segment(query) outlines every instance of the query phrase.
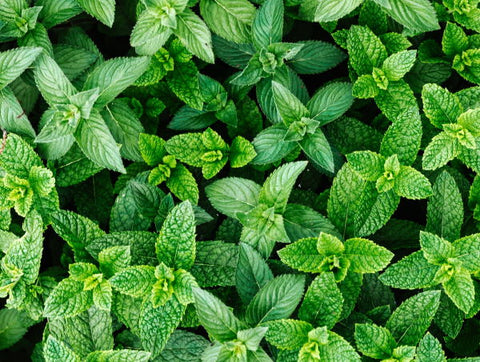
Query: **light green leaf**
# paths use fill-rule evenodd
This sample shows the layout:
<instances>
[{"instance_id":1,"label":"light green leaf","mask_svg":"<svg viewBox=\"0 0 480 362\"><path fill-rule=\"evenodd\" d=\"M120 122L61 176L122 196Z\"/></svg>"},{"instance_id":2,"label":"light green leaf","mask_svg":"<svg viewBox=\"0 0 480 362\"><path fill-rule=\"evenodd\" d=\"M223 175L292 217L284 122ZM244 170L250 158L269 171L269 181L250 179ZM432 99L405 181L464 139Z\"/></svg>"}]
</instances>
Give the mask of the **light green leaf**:
<instances>
[{"instance_id":1,"label":"light green leaf","mask_svg":"<svg viewBox=\"0 0 480 362\"><path fill-rule=\"evenodd\" d=\"M76 89L73 86L55 61L47 55L44 54L39 57L35 63L34 76L35 74L35 82L45 101L52 107L61 104L69 104L69 97L77 93Z\"/></svg>"},{"instance_id":2,"label":"light green leaf","mask_svg":"<svg viewBox=\"0 0 480 362\"><path fill-rule=\"evenodd\" d=\"M301 148L309 159L324 172L333 173L335 170L335 163L333 152L329 142L320 128L317 128L313 134L307 134L304 138L299 144Z\"/></svg>"},{"instance_id":3,"label":"light green leaf","mask_svg":"<svg viewBox=\"0 0 480 362\"><path fill-rule=\"evenodd\" d=\"M99 110L112 101L124 90L131 85L145 72L149 65L150 61L150 57L125 57L111 59L97 66L88 76L84 84L83 90L99 88L100 94L95 105Z\"/></svg>"},{"instance_id":4,"label":"light green leaf","mask_svg":"<svg viewBox=\"0 0 480 362\"><path fill-rule=\"evenodd\" d=\"M177 27L174 31L175 34L190 52L208 63L214 63L214 56L212 47L212 43L210 31L204 22L192 11L187 9L177 16Z\"/></svg>"},{"instance_id":5,"label":"light green leaf","mask_svg":"<svg viewBox=\"0 0 480 362\"><path fill-rule=\"evenodd\" d=\"M420 362L445 362L446 360L444 352L443 352L441 343L433 336L428 332L421 340L417 348L416 355L416 359Z\"/></svg>"},{"instance_id":6,"label":"light green leaf","mask_svg":"<svg viewBox=\"0 0 480 362\"><path fill-rule=\"evenodd\" d=\"M32 64L42 51L42 49L38 47L22 47L13 49L0 53L0 91L17 78Z\"/></svg>"},{"instance_id":7,"label":"light green leaf","mask_svg":"<svg viewBox=\"0 0 480 362\"><path fill-rule=\"evenodd\" d=\"M477 272L480 268L480 234L473 234L457 240L453 243L455 250L456 258L461 261L463 267L467 269L472 272Z\"/></svg>"},{"instance_id":8,"label":"light green leaf","mask_svg":"<svg viewBox=\"0 0 480 362\"><path fill-rule=\"evenodd\" d=\"M46 341L43 347L43 355L46 362L54 362L58 361L73 362L80 362L81 360L80 356L79 356L62 342L51 336L48 336Z\"/></svg>"},{"instance_id":9,"label":"light green leaf","mask_svg":"<svg viewBox=\"0 0 480 362\"><path fill-rule=\"evenodd\" d=\"M185 63L175 63L175 72L170 72L167 76L167 82L170 89L184 102L191 107L198 110L202 110L203 106L203 102L198 77L198 70L193 62L189 62Z\"/></svg>"},{"instance_id":10,"label":"light green leaf","mask_svg":"<svg viewBox=\"0 0 480 362\"><path fill-rule=\"evenodd\" d=\"M187 168L181 164L177 164L176 168L172 170L170 178L166 180L166 185L175 196L184 201L189 200L194 204L198 203L199 196L199 192L197 183L191 172Z\"/></svg>"},{"instance_id":11,"label":"light green leaf","mask_svg":"<svg viewBox=\"0 0 480 362\"><path fill-rule=\"evenodd\" d=\"M55 287L46 300L44 314L47 318L72 317L90 308L93 303L92 294L90 291L84 291L84 283L70 279L64 279Z\"/></svg>"},{"instance_id":12,"label":"light green leaf","mask_svg":"<svg viewBox=\"0 0 480 362\"><path fill-rule=\"evenodd\" d=\"M268 330L264 338L271 344L282 350L291 350L300 349L308 340L308 332L314 328L311 324L304 321L291 319L282 319L264 323L268 326Z\"/></svg>"},{"instance_id":13,"label":"light green leaf","mask_svg":"<svg viewBox=\"0 0 480 362\"><path fill-rule=\"evenodd\" d=\"M285 274L269 281L262 287L249 304L246 311L246 320L251 325L257 325L267 321L279 319L288 318L293 312L302 298L304 289L305 277L301 275Z\"/></svg>"},{"instance_id":14,"label":"light green leaf","mask_svg":"<svg viewBox=\"0 0 480 362\"><path fill-rule=\"evenodd\" d=\"M422 174L418 171L411 167L406 166L402 166L401 170L395 179L394 190L397 195L411 199L420 199L425 198L432 195L432 188L430 183L428 179Z\"/></svg>"},{"instance_id":15,"label":"light green leaf","mask_svg":"<svg viewBox=\"0 0 480 362\"><path fill-rule=\"evenodd\" d=\"M388 80L397 81L403 78L403 77L413 66L415 62L416 56L416 50L405 50L400 52L393 54L386 59L383 64L382 67L383 70L388 79Z\"/></svg>"},{"instance_id":16,"label":"light green leaf","mask_svg":"<svg viewBox=\"0 0 480 362\"><path fill-rule=\"evenodd\" d=\"M433 137L430 142L425 149L422 160L422 165L423 169L428 170L434 170L441 167L445 165L456 157L460 154L460 145L457 139L452 137L444 132L441 133Z\"/></svg>"},{"instance_id":17,"label":"light green leaf","mask_svg":"<svg viewBox=\"0 0 480 362\"><path fill-rule=\"evenodd\" d=\"M171 335L171 336L162 352L156 359L160 362L166 362L173 361L176 359L180 359L186 361L200 361L202 353L210 344L208 340L201 336L193 333L178 329Z\"/></svg>"},{"instance_id":18,"label":"light green leaf","mask_svg":"<svg viewBox=\"0 0 480 362\"><path fill-rule=\"evenodd\" d=\"M168 40L172 34L172 29L162 25L155 13L148 10L145 10L139 15L130 37L130 45L135 48L137 54L144 55L154 55Z\"/></svg>"},{"instance_id":19,"label":"light green leaf","mask_svg":"<svg viewBox=\"0 0 480 362\"><path fill-rule=\"evenodd\" d=\"M285 142L284 139L288 129L282 124L278 124L273 126L266 128L256 135L252 143L255 148L257 155L252 162L254 164L267 164L275 162L285 157L297 147L298 147L296 142Z\"/></svg>"},{"instance_id":20,"label":"light green leaf","mask_svg":"<svg viewBox=\"0 0 480 362\"><path fill-rule=\"evenodd\" d=\"M272 85L274 100L275 104L280 115L286 125L288 125L293 122L301 120L301 118L309 116L309 111L303 104L291 91L281 84L277 82L273 81Z\"/></svg>"},{"instance_id":21,"label":"light green leaf","mask_svg":"<svg viewBox=\"0 0 480 362\"><path fill-rule=\"evenodd\" d=\"M344 243L345 247L345 256L347 256L350 261L350 266L351 270L360 273L372 273L377 272L385 268L390 262L394 255L387 249L378 245L367 239L353 238L354 239L349 239Z\"/></svg>"},{"instance_id":22,"label":"light green leaf","mask_svg":"<svg viewBox=\"0 0 480 362\"><path fill-rule=\"evenodd\" d=\"M428 263L424 257L422 251L418 251L411 254L392 265L380 276L380 280L386 285L402 289L416 289L423 288L435 285L434 279L439 267Z\"/></svg>"},{"instance_id":23,"label":"light green leaf","mask_svg":"<svg viewBox=\"0 0 480 362\"><path fill-rule=\"evenodd\" d=\"M338 288L333 273L320 273L313 281L308 288L302 303L300 307L298 315L300 319L308 322L315 326L325 326L330 330L338 321L342 313L342 308L344 300L342 294Z\"/></svg>"},{"instance_id":24,"label":"light green leaf","mask_svg":"<svg viewBox=\"0 0 480 362\"><path fill-rule=\"evenodd\" d=\"M247 44L250 40L250 28L255 16L255 8L248 0L200 0L200 10L202 17L213 32L219 35L226 40L240 44ZM223 49L219 49L221 52Z\"/></svg>"},{"instance_id":25,"label":"light green leaf","mask_svg":"<svg viewBox=\"0 0 480 362\"><path fill-rule=\"evenodd\" d=\"M348 34L347 43L347 47L350 57L349 61L352 66L358 74L358 75L371 74L374 67L380 67L387 57L386 49L379 39L369 28L355 25L350 28Z\"/></svg>"},{"instance_id":26,"label":"light green leaf","mask_svg":"<svg viewBox=\"0 0 480 362\"><path fill-rule=\"evenodd\" d=\"M337 82L333 82L319 89L318 89L307 104L307 108L309 109L312 119L320 121L320 126L331 122L337 119L345 113L350 108L353 103L352 86L350 83Z\"/></svg>"},{"instance_id":27,"label":"light green leaf","mask_svg":"<svg viewBox=\"0 0 480 362\"><path fill-rule=\"evenodd\" d=\"M128 349L118 349L120 350L100 351L96 351L91 353L86 357L85 362L99 362L103 361L114 362L123 362L127 361L146 362L150 361L151 353L147 352Z\"/></svg>"},{"instance_id":28,"label":"light green leaf","mask_svg":"<svg viewBox=\"0 0 480 362\"><path fill-rule=\"evenodd\" d=\"M99 113L94 112L91 115L90 119L81 121L75 133L76 140L83 153L93 162L98 165L122 173L126 173L120 154L120 148L115 141L105 122Z\"/></svg>"},{"instance_id":29,"label":"light green leaf","mask_svg":"<svg viewBox=\"0 0 480 362\"><path fill-rule=\"evenodd\" d=\"M107 26L112 27L114 21L115 11L115 0L77 0L80 6L88 13L100 21Z\"/></svg>"},{"instance_id":30,"label":"light green leaf","mask_svg":"<svg viewBox=\"0 0 480 362\"><path fill-rule=\"evenodd\" d=\"M370 151L357 151L346 155L347 161L348 161L351 168L356 172L364 179L368 181L375 181L384 173L384 168L385 158L378 154L374 152Z\"/></svg>"},{"instance_id":31,"label":"light green leaf","mask_svg":"<svg viewBox=\"0 0 480 362\"><path fill-rule=\"evenodd\" d=\"M307 167L307 162L303 161L298 161L285 164L273 171L266 180L259 194L259 203L275 208L276 211L282 213L284 212L292 189L299 175Z\"/></svg>"},{"instance_id":32,"label":"light green leaf","mask_svg":"<svg viewBox=\"0 0 480 362\"><path fill-rule=\"evenodd\" d=\"M42 6L42 10L40 14L39 19L41 22L47 29L59 24L77 15L82 12L82 8L78 4L76 0L60 0L54 1L44 0L40 0L35 3L39 6Z\"/></svg>"},{"instance_id":33,"label":"light green leaf","mask_svg":"<svg viewBox=\"0 0 480 362\"><path fill-rule=\"evenodd\" d=\"M448 123L456 123L458 118L462 112L462 109L458 97L436 84L430 83L424 85L422 92L422 98L425 115L428 117L432 124L438 128L442 128L442 125Z\"/></svg>"},{"instance_id":34,"label":"light green leaf","mask_svg":"<svg viewBox=\"0 0 480 362\"><path fill-rule=\"evenodd\" d=\"M345 55L341 50L329 43L321 41L301 41L304 45L296 55L286 63L298 74L317 74L329 70L337 65L345 59Z\"/></svg>"},{"instance_id":35,"label":"light green leaf","mask_svg":"<svg viewBox=\"0 0 480 362\"><path fill-rule=\"evenodd\" d=\"M423 253L425 259L430 263L436 265L441 265L448 262L448 259L454 257L454 248L451 243L444 239L436 235L430 233L421 231L420 234L420 243Z\"/></svg>"},{"instance_id":36,"label":"light green leaf","mask_svg":"<svg viewBox=\"0 0 480 362\"><path fill-rule=\"evenodd\" d=\"M176 269L182 269L189 270L193 264L195 257L195 218L192 207L190 202L185 201L173 208L168 215L160 231L156 246L156 253L159 261L164 263L169 267Z\"/></svg>"},{"instance_id":37,"label":"light green leaf","mask_svg":"<svg viewBox=\"0 0 480 362\"><path fill-rule=\"evenodd\" d=\"M125 268L129 266L131 261L131 252L129 246L114 246L102 250L99 254L98 257L99 262L101 271L105 276L109 277Z\"/></svg>"},{"instance_id":38,"label":"light green leaf","mask_svg":"<svg viewBox=\"0 0 480 362\"><path fill-rule=\"evenodd\" d=\"M231 167L235 168L239 168L247 165L250 161L254 159L257 154L255 151L254 146L247 140L241 136L237 136L232 142L230 149L230 154L229 156Z\"/></svg>"},{"instance_id":39,"label":"light green leaf","mask_svg":"<svg viewBox=\"0 0 480 362\"><path fill-rule=\"evenodd\" d=\"M454 273L450 279L443 284L444 291L459 309L466 313L468 313L473 305L475 298L475 290L472 278L467 270L463 269Z\"/></svg>"},{"instance_id":40,"label":"light green leaf","mask_svg":"<svg viewBox=\"0 0 480 362\"><path fill-rule=\"evenodd\" d=\"M206 194L215 209L230 217L236 218L237 213L244 213L248 212L258 205L258 199L261 188L260 186L251 180L239 178L225 178L216 181L206 187Z\"/></svg>"},{"instance_id":41,"label":"light green leaf","mask_svg":"<svg viewBox=\"0 0 480 362\"><path fill-rule=\"evenodd\" d=\"M109 281L114 289L123 294L138 298L142 298L148 295L151 291L152 287L156 280L155 275L155 268L150 266L140 265L138 266L133 266L117 272Z\"/></svg>"},{"instance_id":42,"label":"light green leaf","mask_svg":"<svg viewBox=\"0 0 480 362\"><path fill-rule=\"evenodd\" d=\"M379 89L375 80L370 74L366 74L361 76L354 82L352 89L352 95L356 98L365 99L372 98L378 95Z\"/></svg>"},{"instance_id":43,"label":"light green leaf","mask_svg":"<svg viewBox=\"0 0 480 362\"><path fill-rule=\"evenodd\" d=\"M64 44L56 44L53 48L54 59L60 67L68 79L73 80L79 76L93 64L98 58L97 54L87 49L75 46Z\"/></svg>"},{"instance_id":44,"label":"light green leaf","mask_svg":"<svg viewBox=\"0 0 480 362\"><path fill-rule=\"evenodd\" d=\"M265 48L273 43L281 42L283 34L283 17L284 15L283 0L267 0L257 12L252 25L252 36L254 44L258 49Z\"/></svg>"},{"instance_id":45,"label":"light green leaf","mask_svg":"<svg viewBox=\"0 0 480 362\"><path fill-rule=\"evenodd\" d=\"M393 0L373 0L376 2L382 7L384 11L396 21L406 27L410 33L415 34L436 30L440 28L438 22L435 10L430 1L426 0L401 0L397 1Z\"/></svg>"},{"instance_id":46,"label":"light green leaf","mask_svg":"<svg viewBox=\"0 0 480 362\"><path fill-rule=\"evenodd\" d=\"M392 354L393 350L397 345L389 330L383 327L378 326L374 324L355 324L355 341L358 349L366 356L377 359L388 359Z\"/></svg>"},{"instance_id":47,"label":"light green leaf","mask_svg":"<svg viewBox=\"0 0 480 362\"><path fill-rule=\"evenodd\" d=\"M12 132L34 138L35 136L35 132L21 105L10 88L5 88L0 91L0 127L8 132Z\"/></svg>"},{"instance_id":48,"label":"light green leaf","mask_svg":"<svg viewBox=\"0 0 480 362\"><path fill-rule=\"evenodd\" d=\"M0 313L0 325L2 325L2 330L0 333L0 350L4 350L9 348L22 339L22 338L27 331L29 326L28 319L23 311L19 311L16 309L1 308Z\"/></svg>"},{"instance_id":49,"label":"light green leaf","mask_svg":"<svg viewBox=\"0 0 480 362\"><path fill-rule=\"evenodd\" d=\"M256 250L249 245L241 242L239 249L238 263L236 269L236 289L242 300L246 304L248 304L259 290L269 281L273 279L273 274L263 258Z\"/></svg>"},{"instance_id":50,"label":"light green leaf","mask_svg":"<svg viewBox=\"0 0 480 362\"><path fill-rule=\"evenodd\" d=\"M416 345L421 339L429 327L438 308L440 301L440 291L428 291L419 293L403 302L394 312L388 320L386 326L400 345Z\"/></svg>"},{"instance_id":51,"label":"light green leaf","mask_svg":"<svg viewBox=\"0 0 480 362\"><path fill-rule=\"evenodd\" d=\"M139 330L139 335L144 349L152 353L152 358L154 358L161 353L171 335L180 323L186 307L178 302L174 296L168 300L165 305L156 308L155 309L150 301L146 301L143 303L140 317Z\"/></svg>"},{"instance_id":52,"label":"light green leaf","mask_svg":"<svg viewBox=\"0 0 480 362\"><path fill-rule=\"evenodd\" d=\"M463 222L464 208L461 195L455 180L447 171L443 171L436 179L433 188L433 194L428 202L427 213L427 220L426 231L432 232L449 241L453 241L459 238L461 229Z\"/></svg>"},{"instance_id":53,"label":"light green leaf","mask_svg":"<svg viewBox=\"0 0 480 362\"><path fill-rule=\"evenodd\" d=\"M121 145L120 152L123 157L129 160L136 161L142 161L142 157L139 150L139 136L144 130L143 126L135 113L128 105L126 100L120 99L116 99L103 110L102 115L104 120L116 141Z\"/></svg>"},{"instance_id":54,"label":"light green leaf","mask_svg":"<svg viewBox=\"0 0 480 362\"><path fill-rule=\"evenodd\" d=\"M306 272L320 272L321 263L325 256L319 253L317 249L317 237L311 237L298 240L278 251L281 261L292 268Z\"/></svg>"},{"instance_id":55,"label":"light green leaf","mask_svg":"<svg viewBox=\"0 0 480 362\"><path fill-rule=\"evenodd\" d=\"M341 3L335 0L307 0L300 3L300 16L306 20L317 22L329 22L338 20L350 13L362 3L362 0L348 0Z\"/></svg>"},{"instance_id":56,"label":"light green leaf","mask_svg":"<svg viewBox=\"0 0 480 362\"><path fill-rule=\"evenodd\" d=\"M238 331L242 329L243 325L235 316L231 310L219 299L208 292L198 288L193 288L196 309L198 317L201 323L210 335L220 342L232 340L236 337Z\"/></svg>"}]
</instances>

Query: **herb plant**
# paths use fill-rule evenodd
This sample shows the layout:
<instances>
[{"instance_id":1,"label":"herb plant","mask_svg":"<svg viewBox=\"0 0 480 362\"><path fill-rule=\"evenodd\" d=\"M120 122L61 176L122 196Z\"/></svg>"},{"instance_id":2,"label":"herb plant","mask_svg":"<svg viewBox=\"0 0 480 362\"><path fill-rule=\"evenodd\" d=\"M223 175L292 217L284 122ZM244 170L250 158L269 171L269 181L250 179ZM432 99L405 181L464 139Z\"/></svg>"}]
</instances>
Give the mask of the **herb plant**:
<instances>
[{"instance_id":1,"label":"herb plant","mask_svg":"<svg viewBox=\"0 0 480 362\"><path fill-rule=\"evenodd\" d=\"M341 362L360 361L409 362L480 361L480 11L477 0L1 0L0 5L0 360L69 361Z\"/></svg>"}]
</instances>

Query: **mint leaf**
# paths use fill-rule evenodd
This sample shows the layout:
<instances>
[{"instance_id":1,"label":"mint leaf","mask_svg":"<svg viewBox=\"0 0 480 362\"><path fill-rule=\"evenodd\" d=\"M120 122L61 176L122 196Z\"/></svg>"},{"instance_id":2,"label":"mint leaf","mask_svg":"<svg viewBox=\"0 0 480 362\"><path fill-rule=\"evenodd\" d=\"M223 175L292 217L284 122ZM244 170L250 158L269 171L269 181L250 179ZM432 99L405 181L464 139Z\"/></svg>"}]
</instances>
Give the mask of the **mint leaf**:
<instances>
[{"instance_id":1,"label":"mint leaf","mask_svg":"<svg viewBox=\"0 0 480 362\"><path fill-rule=\"evenodd\" d=\"M114 21L115 11L115 0L101 0L97 1L91 0L77 0L80 6L88 13L96 18L104 24L110 27L112 27Z\"/></svg>"}]
</instances>

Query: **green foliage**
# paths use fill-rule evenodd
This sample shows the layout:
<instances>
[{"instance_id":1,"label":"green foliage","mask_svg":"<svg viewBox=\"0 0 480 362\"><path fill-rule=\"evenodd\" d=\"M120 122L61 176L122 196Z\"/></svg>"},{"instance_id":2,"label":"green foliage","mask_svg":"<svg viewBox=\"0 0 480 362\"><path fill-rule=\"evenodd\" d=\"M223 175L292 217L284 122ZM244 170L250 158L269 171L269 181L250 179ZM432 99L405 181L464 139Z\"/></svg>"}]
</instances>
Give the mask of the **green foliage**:
<instances>
[{"instance_id":1,"label":"green foliage","mask_svg":"<svg viewBox=\"0 0 480 362\"><path fill-rule=\"evenodd\" d=\"M480 1L470 0L0 0L0 348L3 360L62 361L191 361L410 362L478 361L479 356L480 262Z\"/></svg>"}]
</instances>

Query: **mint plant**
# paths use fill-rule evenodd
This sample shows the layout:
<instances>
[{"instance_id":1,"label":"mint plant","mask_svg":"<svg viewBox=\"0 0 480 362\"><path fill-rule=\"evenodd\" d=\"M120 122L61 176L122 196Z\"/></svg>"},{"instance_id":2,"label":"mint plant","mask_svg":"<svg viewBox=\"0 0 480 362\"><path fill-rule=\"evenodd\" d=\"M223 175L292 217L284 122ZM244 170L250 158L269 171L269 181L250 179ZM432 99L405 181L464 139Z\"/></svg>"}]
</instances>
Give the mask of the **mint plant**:
<instances>
[{"instance_id":1,"label":"mint plant","mask_svg":"<svg viewBox=\"0 0 480 362\"><path fill-rule=\"evenodd\" d=\"M480 71L479 0L126 0L1 0L0 13L0 359L16 361L231 361L328 362L361 361L410 362L478 361L480 354L480 231Z\"/></svg>"}]
</instances>

